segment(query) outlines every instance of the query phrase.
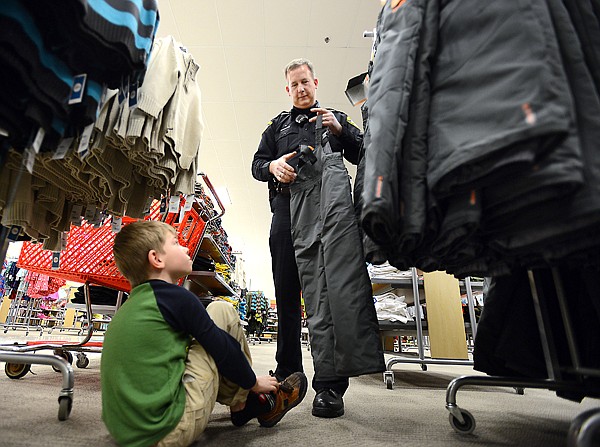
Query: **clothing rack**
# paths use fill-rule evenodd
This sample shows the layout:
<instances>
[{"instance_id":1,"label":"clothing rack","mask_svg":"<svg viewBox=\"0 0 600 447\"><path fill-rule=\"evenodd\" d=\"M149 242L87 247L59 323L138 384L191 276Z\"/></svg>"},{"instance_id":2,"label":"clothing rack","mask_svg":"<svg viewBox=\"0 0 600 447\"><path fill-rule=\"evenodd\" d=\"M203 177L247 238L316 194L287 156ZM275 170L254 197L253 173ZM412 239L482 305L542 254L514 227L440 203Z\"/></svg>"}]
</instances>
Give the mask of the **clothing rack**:
<instances>
[{"instance_id":1,"label":"clothing rack","mask_svg":"<svg viewBox=\"0 0 600 447\"><path fill-rule=\"evenodd\" d=\"M448 359L439 359L426 357L423 339L423 328L419 287L419 280L416 268L412 266L410 280L414 299L415 313L415 320L416 338L418 354L416 358L412 358L404 356L396 356L389 358L386 362L386 369L383 373L383 380L388 389L392 389L395 382L392 366L397 363L406 363L419 364L422 370L426 372L428 364L456 365L465 366L473 366L472 360ZM469 312L471 330L473 339L475 338L477 324L475 315L473 294L471 289L472 285L469 277L464 280L464 284L467 295L467 304ZM380 280L375 278L371 281L378 283L385 281L393 286L400 284L392 279ZM389 329L385 328L379 328L383 332L394 332L395 328L393 327Z\"/></svg>"},{"instance_id":2,"label":"clothing rack","mask_svg":"<svg viewBox=\"0 0 600 447\"><path fill-rule=\"evenodd\" d=\"M460 434L471 434L475 428L475 420L471 413L459 407L456 402L456 395L459 389L466 385L548 389L554 391L571 391L585 394L592 393L600 393L600 385L588 385L584 379L589 377L600 378L600 370L582 366L578 347L562 281L557 267L551 269L554 287L561 314L563 327L561 331L552 326L549 315L550 298L539 283L539 278L535 271L529 270L528 275L547 374L547 379L535 379L493 376L463 376L453 379L448 386L446 396L446 407L450 413L449 422L453 429ZM593 447L594 437L600 434L600 407L582 413L572 421L568 434L567 443L568 447ZM563 336L567 343L571 365L566 365L559 360L558 351L555 341Z\"/></svg>"}]
</instances>

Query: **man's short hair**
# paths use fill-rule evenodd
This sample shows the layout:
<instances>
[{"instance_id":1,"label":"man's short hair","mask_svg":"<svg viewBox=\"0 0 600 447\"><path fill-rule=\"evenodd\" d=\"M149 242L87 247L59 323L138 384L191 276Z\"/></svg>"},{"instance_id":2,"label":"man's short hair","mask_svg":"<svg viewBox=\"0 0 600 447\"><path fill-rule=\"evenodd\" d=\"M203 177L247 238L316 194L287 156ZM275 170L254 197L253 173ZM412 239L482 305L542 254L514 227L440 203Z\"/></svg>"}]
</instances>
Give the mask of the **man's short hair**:
<instances>
[{"instance_id":1,"label":"man's short hair","mask_svg":"<svg viewBox=\"0 0 600 447\"><path fill-rule=\"evenodd\" d=\"M162 253L166 238L169 233L176 234L175 228L163 222L157 221L138 221L127 225L124 225L115 238L113 252L116 265L120 272L127 278L130 283L132 288L149 279L150 266L148 259L148 253L152 250Z\"/></svg>"},{"instance_id":2,"label":"man's short hair","mask_svg":"<svg viewBox=\"0 0 600 447\"><path fill-rule=\"evenodd\" d=\"M302 66L306 65L311 73L314 80L315 76L315 73L313 65L308 59L301 58L295 59L289 62L286 66L284 70L284 75L286 80L287 80L289 72L293 70Z\"/></svg>"}]
</instances>

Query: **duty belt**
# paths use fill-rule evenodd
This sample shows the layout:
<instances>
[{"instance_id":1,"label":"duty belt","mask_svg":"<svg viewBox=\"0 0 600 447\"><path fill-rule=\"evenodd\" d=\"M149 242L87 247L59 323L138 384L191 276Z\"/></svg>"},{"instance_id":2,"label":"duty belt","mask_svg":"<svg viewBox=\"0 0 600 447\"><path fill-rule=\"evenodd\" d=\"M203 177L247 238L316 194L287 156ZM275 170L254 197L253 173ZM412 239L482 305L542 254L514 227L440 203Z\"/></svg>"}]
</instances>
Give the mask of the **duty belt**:
<instances>
[{"instance_id":1,"label":"duty belt","mask_svg":"<svg viewBox=\"0 0 600 447\"><path fill-rule=\"evenodd\" d=\"M270 200L274 199L277 195L282 195L288 197L290 197L290 189L289 185L278 184L275 188L271 189L269 189L269 198Z\"/></svg>"},{"instance_id":2,"label":"duty belt","mask_svg":"<svg viewBox=\"0 0 600 447\"><path fill-rule=\"evenodd\" d=\"M277 193L286 196L290 197L290 187L287 185L278 184L277 189L276 188Z\"/></svg>"}]
</instances>

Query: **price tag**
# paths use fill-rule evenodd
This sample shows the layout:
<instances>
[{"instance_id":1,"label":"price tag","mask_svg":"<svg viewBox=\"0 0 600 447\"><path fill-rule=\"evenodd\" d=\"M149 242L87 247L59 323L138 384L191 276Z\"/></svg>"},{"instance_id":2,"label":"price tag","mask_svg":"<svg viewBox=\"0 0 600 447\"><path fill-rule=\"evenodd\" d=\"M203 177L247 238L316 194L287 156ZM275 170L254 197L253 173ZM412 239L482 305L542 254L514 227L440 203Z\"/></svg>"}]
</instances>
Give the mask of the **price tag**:
<instances>
[{"instance_id":1,"label":"price tag","mask_svg":"<svg viewBox=\"0 0 600 447\"><path fill-rule=\"evenodd\" d=\"M73 205L71 212L70 219L71 223L81 218L83 207L82 205L76 204L77 205Z\"/></svg>"},{"instance_id":2,"label":"price tag","mask_svg":"<svg viewBox=\"0 0 600 447\"><path fill-rule=\"evenodd\" d=\"M138 98L137 94L138 92L138 82L134 82L129 85L129 108L133 108L137 106Z\"/></svg>"},{"instance_id":3,"label":"price tag","mask_svg":"<svg viewBox=\"0 0 600 447\"><path fill-rule=\"evenodd\" d=\"M36 154L39 153L40 148L45 135L45 130L41 127L40 127L37 132L33 142L32 147Z\"/></svg>"},{"instance_id":4,"label":"price tag","mask_svg":"<svg viewBox=\"0 0 600 447\"><path fill-rule=\"evenodd\" d=\"M87 74L81 74L74 77L71 91L70 96L68 102L69 105L80 103L82 100L85 88L87 78Z\"/></svg>"},{"instance_id":5,"label":"price tag","mask_svg":"<svg viewBox=\"0 0 600 447\"><path fill-rule=\"evenodd\" d=\"M100 209L96 207L94 215L90 223L95 227L93 228L98 228L101 226L102 218L102 213Z\"/></svg>"},{"instance_id":6,"label":"price tag","mask_svg":"<svg viewBox=\"0 0 600 447\"><path fill-rule=\"evenodd\" d=\"M82 133L77 152L82 159L87 155L91 138L92 133L94 125L92 123L85 127Z\"/></svg>"},{"instance_id":7,"label":"price tag","mask_svg":"<svg viewBox=\"0 0 600 447\"><path fill-rule=\"evenodd\" d=\"M119 94L118 99L120 105L124 100L124 99L128 97L129 91L128 93L129 86L128 77L126 80L122 78L121 87L119 90Z\"/></svg>"},{"instance_id":8,"label":"price tag","mask_svg":"<svg viewBox=\"0 0 600 447\"><path fill-rule=\"evenodd\" d=\"M102 86L102 92L98 104L96 112L96 121L106 101L107 95L108 97L107 91L107 87L104 83Z\"/></svg>"},{"instance_id":9,"label":"price tag","mask_svg":"<svg viewBox=\"0 0 600 447\"><path fill-rule=\"evenodd\" d=\"M66 231L63 232L62 231L60 237L61 251L63 251L65 250L67 246L68 232Z\"/></svg>"},{"instance_id":10,"label":"price tag","mask_svg":"<svg viewBox=\"0 0 600 447\"><path fill-rule=\"evenodd\" d=\"M114 233L119 233L122 227L122 218L123 217L113 216L111 224L111 228Z\"/></svg>"},{"instance_id":11,"label":"price tag","mask_svg":"<svg viewBox=\"0 0 600 447\"><path fill-rule=\"evenodd\" d=\"M7 239L11 241L17 241L21 231L21 227L19 226L14 225L10 227Z\"/></svg>"},{"instance_id":12,"label":"price tag","mask_svg":"<svg viewBox=\"0 0 600 447\"><path fill-rule=\"evenodd\" d=\"M32 147L28 147L30 148L25 149L23 161L27 170L30 174L33 174L33 169L35 161L35 157L36 153Z\"/></svg>"},{"instance_id":13,"label":"price tag","mask_svg":"<svg viewBox=\"0 0 600 447\"><path fill-rule=\"evenodd\" d=\"M61 140L52 158L52 159L57 160L63 159L66 155L72 144L74 139L73 137L69 137Z\"/></svg>"},{"instance_id":14,"label":"price tag","mask_svg":"<svg viewBox=\"0 0 600 447\"><path fill-rule=\"evenodd\" d=\"M60 252L53 252L52 255L52 262L51 269L54 270L58 270L60 266Z\"/></svg>"},{"instance_id":15,"label":"price tag","mask_svg":"<svg viewBox=\"0 0 600 447\"><path fill-rule=\"evenodd\" d=\"M183 211L186 212L191 210L194 200L194 195L192 194L185 196L185 204L183 208Z\"/></svg>"},{"instance_id":16,"label":"price tag","mask_svg":"<svg viewBox=\"0 0 600 447\"><path fill-rule=\"evenodd\" d=\"M96 206L92 204L88 204L86 207L84 215L85 220L89 222L87 223L92 223L93 220L96 212Z\"/></svg>"},{"instance_id":17,"label":"price tag","mask_svg":"<svg viewBox=\"0 0 600 447\"><path fill-rule=\"evenodd\" d=\"M179 194L174 196L171 196L169 200L169 207L168 212L170 213L174 213L178 212L179 208L180 198Z\"/></svg>"}]
</instances>

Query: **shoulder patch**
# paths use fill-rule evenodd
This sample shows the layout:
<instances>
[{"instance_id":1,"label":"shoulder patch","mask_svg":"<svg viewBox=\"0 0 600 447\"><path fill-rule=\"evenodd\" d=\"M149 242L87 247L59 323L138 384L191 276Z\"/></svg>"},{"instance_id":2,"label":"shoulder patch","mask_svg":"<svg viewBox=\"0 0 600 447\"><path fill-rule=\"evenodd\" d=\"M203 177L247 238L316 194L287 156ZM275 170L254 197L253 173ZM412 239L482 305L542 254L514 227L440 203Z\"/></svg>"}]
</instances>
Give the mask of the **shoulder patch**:
<instances>
[{"instance_id":1,"label":"shoulder patch","mask_svg":"<svg viewBox=\"0 0 600 447\"><path fill-rule=\"evenodd\" d=\"M355 127L359 129L359 128L348 115L347 118L347 122Z\"/></svg>"},{"instance_id":2,"label":"shoulder patch","mask_svg":"<svg viewBox=\"0 0 600 447\"><path fill-rule=\"evenodd\" d=\"M271 125L276 121L287 115L291 115L289 111L283 111L269 121L267 124L267 128Z\"/></svg>"}]
</instances>

